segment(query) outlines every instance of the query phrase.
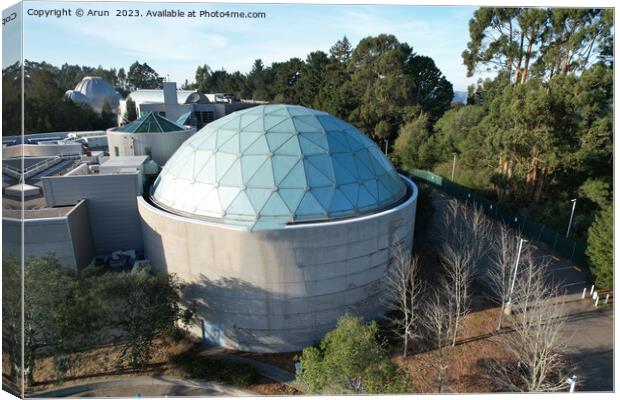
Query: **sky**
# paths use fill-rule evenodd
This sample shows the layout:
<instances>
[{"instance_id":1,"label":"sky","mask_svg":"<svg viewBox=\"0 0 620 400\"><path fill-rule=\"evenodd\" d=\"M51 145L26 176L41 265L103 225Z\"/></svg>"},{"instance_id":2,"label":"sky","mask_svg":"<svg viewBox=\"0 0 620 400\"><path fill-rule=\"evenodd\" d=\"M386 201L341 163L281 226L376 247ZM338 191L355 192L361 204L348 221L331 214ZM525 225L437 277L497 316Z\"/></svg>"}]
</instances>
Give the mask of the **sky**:
<instances>
[{"instance_id":1,"label":"sky","mask_svg":"<svg viewBox=\"0 0 620 400\"><path fill-rule=\"evenodd\" d=\"M44 61L59 66L64 63L109 68L127 67L135 61L146 62L162 76L176 82L193 81L197 65L207 64L213 69L248 72L254 60L260 57L266 65L294 57L305 58L308 53L319 49L327 52L336 41L346 35L355 46L365 36L389 33L412 46L415 53L431 57L457 91L465 91L468 85L476 82L479 76L467 78L461 55L469 39L468 22L477 7L455 6L384 6L264 4L136 3L118 3L24 2L24 58L35 61ZM267 13L265 19L203 18L155 18L143 16L149 10L158 11L163 9L188 11L258 11ZM72 9L72 15L57 17L28 15L30 11L62 9ZM78 8L111 12L109 17L86 16L78 17L74 12ZM139 10L141 17L115 17L115 9ZM3 67L10 63L4 49Z\"/></svg>"}]
</instances>

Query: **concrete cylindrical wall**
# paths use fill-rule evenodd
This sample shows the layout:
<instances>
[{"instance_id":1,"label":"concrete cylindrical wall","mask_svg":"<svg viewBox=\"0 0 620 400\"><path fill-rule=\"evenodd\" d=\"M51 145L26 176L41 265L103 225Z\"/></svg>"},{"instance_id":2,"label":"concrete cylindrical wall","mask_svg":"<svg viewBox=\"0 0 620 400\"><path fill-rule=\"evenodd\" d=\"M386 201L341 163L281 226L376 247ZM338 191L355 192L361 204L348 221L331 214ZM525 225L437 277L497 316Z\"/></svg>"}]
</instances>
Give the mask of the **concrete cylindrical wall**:
<instances>
[{"instance_id":1,"label":"concrete cylindrical wall","mask_svg":"<svg viewBox=\"0 0 620 400\"><path fill-rule=\"evenodd\" d=\"M406 201L391 209L373 214L339 221L291 225L283 229L256 231L247 231L228 226L178 216L157 208L142 198L138 199L146 255L155 269L174 273L187 284L184 294L186 302L194 302L200 322L195 332L208 340L230 348L260 352L278 352L295 351L322 338L325 333L334 328L338 318L345 314L374 318L385 313L385 306L381 299L381 285L390 257L392 246L398 242L406 249L412 248L417 196L417 187L409 180L410 196Z\"/></svg>"},{"instance_id":2,"label":"concrete cylindrical wall","mask_svg":"<svg viewBox=\"0 0 620 400\"><path fill-rule=\"evenodd\" d=\"M163 132L144 132L132 133L120 131L111 128L107 132L108 148L111 156L121 156L150 155L153 160L162 167L184 141L188 139L195 131L194 127L183 131Z\"/></svg>"}]
</instances>

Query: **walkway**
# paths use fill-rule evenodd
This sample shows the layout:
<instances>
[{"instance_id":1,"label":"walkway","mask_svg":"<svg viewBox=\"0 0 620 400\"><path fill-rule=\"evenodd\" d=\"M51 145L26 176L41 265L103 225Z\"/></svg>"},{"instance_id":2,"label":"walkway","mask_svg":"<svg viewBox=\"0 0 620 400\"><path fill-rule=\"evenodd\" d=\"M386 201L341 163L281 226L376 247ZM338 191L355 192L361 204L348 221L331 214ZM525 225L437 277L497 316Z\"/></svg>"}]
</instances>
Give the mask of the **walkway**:
<instances>
[{"instance_id":1,"label":"walkway","mask_svg":"<svg viewBox=\"0 0 620 400\"><path fill-rule=\"evenodd\" d=\"M262 362L251 358L239 356L225 352L225 349L220 347L212 347L198 353L200 355L214 357L230 361L248 364L255 368L257 372L261 375L277 382L285 384L294 388L295 375L285 370L267 363Z\"/></svg>"}]
</instances>

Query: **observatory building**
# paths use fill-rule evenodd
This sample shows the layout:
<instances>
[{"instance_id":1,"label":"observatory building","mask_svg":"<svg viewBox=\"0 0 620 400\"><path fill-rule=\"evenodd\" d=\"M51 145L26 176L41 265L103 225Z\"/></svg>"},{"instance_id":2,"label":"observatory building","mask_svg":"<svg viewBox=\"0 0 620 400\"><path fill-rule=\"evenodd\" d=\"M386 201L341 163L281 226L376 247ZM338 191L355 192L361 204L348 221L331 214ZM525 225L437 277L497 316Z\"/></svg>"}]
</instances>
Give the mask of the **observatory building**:
<instances>
[{"instance_id":1,"label":"observatory building","mask_svg":"<svg viewBox=\"0 0 620 400\"><path fill-rule=\"evenodd\" d=\"M115 90L113 86L99 76L86 76L77 84L74 90L69 90L65 92L65 97L77 102L89 104L95 112L101 114L105 103L107 102L111 109L117 115L119 111L119 104L122 96Z\"/></svg>"},{"instance_id":2,"label":"observatory building","mask_svg":"<svg viewBox=\"0 0 620 400\"><path fill-rule=\"evenodd\" d=\"M194 331L207 340L227 347L260 352L295 351L318 340L335 325L338 318L347 313L373 319L387 311L381 301L382 285L393 247L399 245L408 250L412 248L417 192L416 185L398 173L374 143L352 126L326 113L298 106L284 105L263 105L239 111L212 122L184 142L169 160L156 180L138 200L145 256L155 269L176 274L187 283L183 300L195 306L200 322Z\"/></svg>"}]
</instances>

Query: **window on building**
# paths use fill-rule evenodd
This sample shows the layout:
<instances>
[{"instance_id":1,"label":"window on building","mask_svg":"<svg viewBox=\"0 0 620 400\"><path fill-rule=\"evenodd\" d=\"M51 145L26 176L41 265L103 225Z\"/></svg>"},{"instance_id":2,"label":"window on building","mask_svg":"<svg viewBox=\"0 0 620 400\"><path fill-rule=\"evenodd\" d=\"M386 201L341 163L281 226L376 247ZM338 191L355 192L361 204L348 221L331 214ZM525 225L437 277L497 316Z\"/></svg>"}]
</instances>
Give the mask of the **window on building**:
<instances>
[{"instance_id":1,"label":"window on building","mask_svg":"<svg viewBox=\"0 0 620 400\"><path fill-rule=\"evenodd\" d=\"M115 156L117 156L118 157L120 153L119 152L119 147L117 146L114 147Z\"/></svg>"}]
</instances>

